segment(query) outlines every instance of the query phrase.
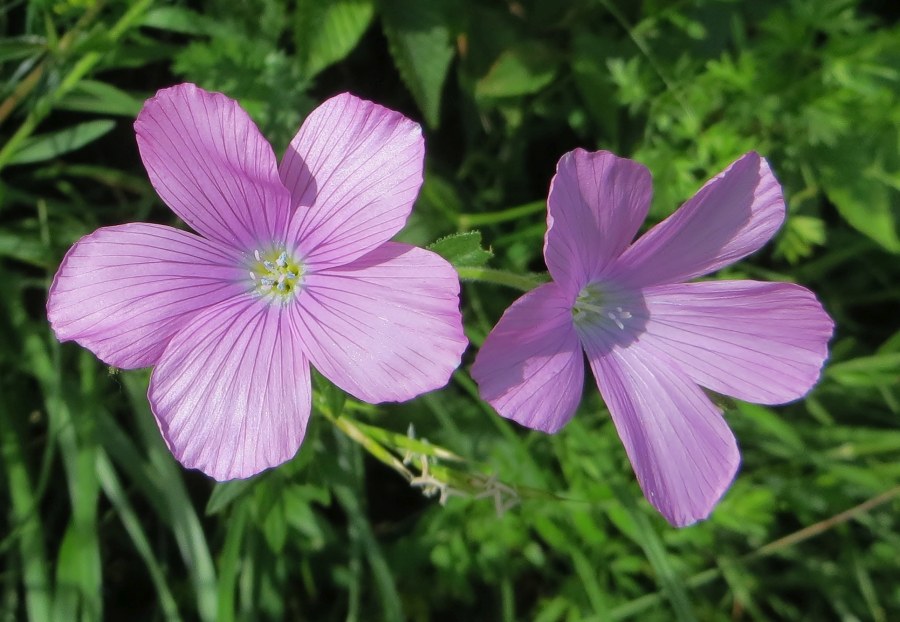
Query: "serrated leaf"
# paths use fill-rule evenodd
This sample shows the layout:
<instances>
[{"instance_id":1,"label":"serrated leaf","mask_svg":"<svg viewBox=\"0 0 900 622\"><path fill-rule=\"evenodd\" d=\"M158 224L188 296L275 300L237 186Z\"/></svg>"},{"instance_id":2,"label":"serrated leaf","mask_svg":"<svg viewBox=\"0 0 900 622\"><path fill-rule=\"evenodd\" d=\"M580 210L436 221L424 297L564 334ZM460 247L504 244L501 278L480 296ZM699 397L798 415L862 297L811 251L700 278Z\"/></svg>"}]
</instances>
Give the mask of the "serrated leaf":
<instances>
[{"instance_id":1,"label":"serrated leaf","mask_svg":"<svg viewBox=\"0 0 900 622\"><path fill-rule=\"evenodd\" d=\"M10 164L22 164L39 162L48 160L78 149L101 137L113 129L115 123L111 120L96 120L78 124L56 132L34 136L27 140L11 159Z\"/></svg>"},{"instance_id":2,"label":"serrated leaf","mask_svg":"<svg viewBox=\"0 0 900 622\"><path fill-rule=\"evenodd\" d=\"M479 231L453 234L440 239L429 245L428 249L440 255L456 267L481 267L492 257L493 253L482 248L482 237Z\"/></svg>"},{"instance_id":3,"label":"serrated leaf","mask_svg":"<svg viewBox=\"0 0 900 622\"><path fill-rule=\"evenodd\" d=\"M554 78L559 65L559 56L551 48L539 43L530 42L519 44L501 54L484 77L476 84L475 93L477 97L490 98L515 97L535 93L550 83Z\"/></svg>"},{"instance_id":4,"label":"serrated leaf","mask_svg":"<svg viewBox=\"0 0 900 622\"><path fill-rule=\"evenodd\" d=\"M331 2L322 2L318 0L298 0L295 39L301 57L305 59L306 75L311 78L330 65L345 58L355 47L371 23L374 13L373 0L338 0Z\"/></svg>"},{"instance_id":5,"label":"serrated leaf","mask_svg":"<svg viewBox=\"0 0 900 622\"><path fill-rule=\"evenodd\" d=\"M817 217L801 215L796 215L787 219L784 229L779 237L776 249L776 255L785 257L791 263L795 263L799 260L812 254L814 247L824 245L826 238L826 230L824 221Z\"/></svg>"},{"instance_id":6,"label":"serrated leaf","mask_svg":"<svg viewBox=\"0 0 900 622\"><path fill-rule=\"evenodd\" d=\"M451 43L451 34L445 15L446 2L438 0L379 0L390 51L400 75L412 94L423 115L428 126L435 128L439 126L441 93L455 50Z\"/></svg>"}]
</instances>

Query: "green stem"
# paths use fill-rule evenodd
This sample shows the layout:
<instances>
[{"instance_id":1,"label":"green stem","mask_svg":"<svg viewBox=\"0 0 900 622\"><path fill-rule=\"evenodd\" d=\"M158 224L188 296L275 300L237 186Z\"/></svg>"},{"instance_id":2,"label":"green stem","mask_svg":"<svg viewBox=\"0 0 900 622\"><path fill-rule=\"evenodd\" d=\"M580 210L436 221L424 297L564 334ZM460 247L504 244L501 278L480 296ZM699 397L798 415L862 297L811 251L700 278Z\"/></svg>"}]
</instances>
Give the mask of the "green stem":
<instances>
[{"instance_id":1,"label":"green stem","mask_svg":"<svg viewBox=\"0 0 900 622\"><path fill-rule=\"evenodd\" d=\"M328 408L317 404L317 410L321 413L344 434L361 446L373 457L400 474L408 481L414 476L405 466L391 451L369 436L354 422L342 416L335 416Z\"/></svg>"},{"instance_id":2,"label":"green stem","mask_svg":"<svg viewBox=\"0 0 900 622\"><path fill-rule=\"evenodd\" d=\"M547 277L540 275L520 275L506 271L488 268L474 267L457 267L456 269L461 279L495 284L510 287L525 292L532 290L548 280Z\"/></svg>"},{"instance_id":3,"label":"green stem","mask_svg":"<svg viewBox=\"0 0 900 622\"><path fill-rule=\"evenodd\" d=\"M517 219L524 216L539 212L545 209L546 205L546 201L537 201L499 211L476 214L460 214L458 217L458 225L461 230L466 230L476 226L490 225Z\"/></svg>"}]
</instances>

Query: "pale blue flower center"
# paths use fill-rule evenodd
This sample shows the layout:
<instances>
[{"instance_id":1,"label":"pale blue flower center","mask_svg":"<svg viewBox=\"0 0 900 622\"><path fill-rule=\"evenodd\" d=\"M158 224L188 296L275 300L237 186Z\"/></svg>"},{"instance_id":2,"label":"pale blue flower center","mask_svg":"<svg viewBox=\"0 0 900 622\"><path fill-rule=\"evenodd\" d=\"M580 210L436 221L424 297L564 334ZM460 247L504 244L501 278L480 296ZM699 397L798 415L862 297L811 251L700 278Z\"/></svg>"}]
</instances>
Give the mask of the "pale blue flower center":
<instances>
[{"instance_id":1,"label":"pale blue flower center","mask_svg":"<svg viewBox=\"0 0 900 622\"><path fill-rule=\"evenodd\" d=\"M619 297L604 291L600 284L592 283L583 288L577 296L572 311L574 320L578 325L594 324L610 324L623 331L633 317L631 312L624 308L620 303Z\"/></svg>"},{"instance_id":2,"label":"pale blue flower center","mask_svg":"<svg viewBox=\"0 0 900 622\"><path fill-rule=\"evenodd\" d=\"M257 250L251 263L250 277L258 294L267 297L272 297L285 302L291 300L296 294L302 281L303 265L283 249L275 249L262 253Z\"/></svg>"}]
</instances>

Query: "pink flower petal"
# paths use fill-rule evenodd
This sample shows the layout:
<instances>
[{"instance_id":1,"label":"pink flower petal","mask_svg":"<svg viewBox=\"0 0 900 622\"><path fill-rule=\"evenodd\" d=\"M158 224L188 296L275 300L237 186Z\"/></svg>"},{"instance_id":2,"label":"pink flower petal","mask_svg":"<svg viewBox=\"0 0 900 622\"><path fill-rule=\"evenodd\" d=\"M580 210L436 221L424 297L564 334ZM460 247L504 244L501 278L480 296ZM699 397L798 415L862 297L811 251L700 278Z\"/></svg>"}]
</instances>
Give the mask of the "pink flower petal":
<instances>
[{"instance_id":1,"label":"pink flower petal","mask_svg":"<svg viewBox=\"0 0 900 622\"><path fill-rule=\"evenodd\" d=\"M291 206L289 194L280 182L274 152L245 111L233 100L219 93L209 93L189 83L161 90L146 102L134 125L141 156L154 188L165 203L195 230L208 237L245 251L258 249L283 240Z\"/></svg>"},{"instance_id":2,"label":"pink flower petal","mask_svg":"<svg viewBox=\"0 0 900 622\"><path fill-rule=\"evenodd\" d=\"M400 114L345 93L328 100L311 113L291 143L280 166L280 176L291 193L296 212L291 223L290 239L298 241L301 253L308 262L320 265L342 265L360 257L390 239L404 226L422 183L424 147L420 126Z\"/></svg>"},{"instance_id":3,"label":"pink flower petal","mask_svg":"<svg viewBox=\"0 0 900 622\"><path fill-rule=\"evenodd\" d=\"M649 171L642 165L604 151L589 153L579 148L561 157L551 186L548 201L548 227L544 253L548 268L555 281L576 292L600 273L607 264L618 257L632 241L647 214L652 195L652 184Z\"/></svg>"},{"instance_id":4,"label":"pink flower petal","mask_svg":"<svg viewBox=\"0 0 900 622\"><path fill-rule=\"evenodd\" d=\"M311 406L311 385L309 367L283 305L270 305L249 295L214 305L200 313L173 338L152 374L149 392L150 402L163 436L175 457L186 467L199 469L217 480L246 478L291 459L297 452L305 433Z\"/></svg>"},{"instance_id":5,"label":"pink flower petal","mask_svg":"<svg viewBox=\"0 0 900 622\"><path fill-rule=\"evenodd\" d=\"M291 309L294 324L313 365L336 385L358 398L369 402L402 401L444 386L459 363L467 342L462 329L458 298L459 286L457 274L447 262L432 252L401 244L387 243L349 265L311 273L304 277L303 291Z\"/></svg>"},{"instance_id":6,"label":"pink flower petal","mask_svg":"<svg viewBox=\"0 0 900 622\"><path fill-rule=\"evenodd\" d=\"M138 223L118 226L102 228L78 241L66 255L51 286L47 309L51 325L59 341L74 340L108 364L127 369L146 367L156 363L172 336L186 324L199 310L246 291L239 281L243 276L235 254L218 248L204 238L166 226Z\"/></svg>"},{"instance_id":7,"label":"pink flower petal","mask_svg":"<svg viewBox=\"0 0 900 622\"><path fill-rule=\"evenodd\" d=\"M632 284L642 286L683 281L713 272L756 251L771 238L783 222L785 207L780 185L772 174L767 161L753 151L742 157L713 179L671 216L646 233L623 254L618 267Z\"/></svg>"},{"instance_id":8,"label":"pink flower petal","mask_svg":"<svg viewBox=\"0 0 900 622\"><path fill-rule=\"evenodd\" d=\"M800 398L808 392L817 381L827 353L827 345L832 333L833 323L812 292L795 284L746 281L713 281L659 286L643 291L650 316L645 333L640 338L642 352L663 352L697 383L717 392L755 403L777 404Z\"/></svg>"},{"instance_id":9,"label":"pink flower petal","mask_svg":"<svg viewBox=\"0 0 900 622\"><path fill-rule=\"evenodd\" d=\"M481 396L503 416L531 428L554 434L573 417L582 395L584 378L583 351L574 327L572 315L572 301L556 283L548 283L522 296L508 308L481 347L470 373L478 384Z\"/></svg>"},{"instance_id":10,"label":"pink flower petal","mask_svg":"<svg viewBox=\"0 0 900 622\"><path fill-rule=\"evenodd\" d=\"M682 527L706 518L734 478L740 459L735 439L719 411L696 384L682 374L673 363L663 358L657 358L636 346L608 348L601 340L587 339L584 343L599 388L646 497L672 525Z\"/></svg>"}]
</instances>

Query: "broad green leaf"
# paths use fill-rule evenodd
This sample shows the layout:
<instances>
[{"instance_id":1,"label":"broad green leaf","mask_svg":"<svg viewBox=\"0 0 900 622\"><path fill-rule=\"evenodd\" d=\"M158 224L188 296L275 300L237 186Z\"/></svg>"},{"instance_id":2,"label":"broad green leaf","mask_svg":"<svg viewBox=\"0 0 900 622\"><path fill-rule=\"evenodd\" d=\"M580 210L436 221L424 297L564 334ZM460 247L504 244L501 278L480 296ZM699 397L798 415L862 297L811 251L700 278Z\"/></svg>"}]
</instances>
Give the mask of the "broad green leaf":
<instances>
[{"instance_id":1,"label":"broad green leaf","mask_svg":"<svg viewBox=\"0 0 900 622\"><path fill-rule=\"evenodd\" d=\"M191 35L199 35L210 34L211 30L210 26L212 22L208 17L184 7L172 6L161 6L148 11L141 21L141 25L177 33Z\"/></svg>"},{"instance_id":2,"label":"broad green leaf","mask_svg":"<svg viewBox=\"0 0 900 622\"><path fill-rule=\"evenodd\" d=\"M374 14L373 0L336 0L332 2L322 2L318 0L298 0L295 36L296 43L301 56L305 60L307 77L313 77L330 65L345 58L354 48L370 25Z\"/></svg>"},{"instance_id":3,"label":"broad green leaf","mask_svg":"<svg viewBox=\"0 0 900 622\"><path fill-rule=\"evenodd\" d=\"M827 152L822 168L822 182L826 193L844 219L852 226L891 252L900 253L900 236L897 229L900 224L900 184L897 180L900 175L900 134L895 128L870 135L853 136Z\"/></svg>"},{"instance_id":4,"label":"broad green leaf","mask_svg":"<svg viewBox=\"0 0 900 622\"><path fill-rule=\"evenodd\" d=\"M412 93L429 126L435 128L439 126L441 92L455 51L451 41L451 32L447 25L446 10L449 4L444 0L379 0L390 51L401 77Z\"/></svg>"},{"instance_id":5,"label":"broad green leaf","mask_svg":"<svg viewBox=\"0 0 900 622\"><path fill-rule=\"evenodd\" d=\"M440 255L456 267L479 267L485 265L493 254L491 251L482 248L482 237L479 231L453 234L440 239L429 245L428 249Z\"/></svg>"},{"instance_id":6,"label":"broad green leaf","mask_svg":"<svg viewBox=\"0 0 900 622\"><path fill-rule=\"evenodd\" d=\"M47 248L38 238L36 232L28 231L18 227L7 227L0 230L0 257L7 257L39 267L47 267L52 260Z\"/></svg>"},{"instance_id":7,"label":"broad green leaf","mask_svg":"<svg viewBox=\"0 0 900 622\"><path fill-rule=\"evenodd\" d=\"M22 164L39 162L48 160L78 149L90 143L111 131L115 124L113 120L96 120L81 123L56 132L34 136L24 142L22 146L10 160L10 164Z\"/></svg>"},{"instance_id":8,"label":"broad green leaf","mask_svg":"<svg viewBox=\"0 0 900 622\"><path fill-rule=\"evenodd\" d=\"M496 60L487 74L478 81L475 90L476 97L491 98L514 97L535 93L550 83L558 70L559 56L550 48L537 42L521 43L506 51Z\"/></svg>"}]
</instances>

